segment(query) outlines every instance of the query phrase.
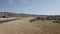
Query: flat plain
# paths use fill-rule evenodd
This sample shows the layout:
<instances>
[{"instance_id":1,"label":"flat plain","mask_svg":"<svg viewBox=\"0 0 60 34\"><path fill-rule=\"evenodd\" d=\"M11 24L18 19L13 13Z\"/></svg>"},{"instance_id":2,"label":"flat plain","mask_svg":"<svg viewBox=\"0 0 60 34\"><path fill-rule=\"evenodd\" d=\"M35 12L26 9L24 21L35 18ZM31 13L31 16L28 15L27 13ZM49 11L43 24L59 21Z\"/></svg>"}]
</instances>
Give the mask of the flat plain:
<instances>
[{"instance_id":1,"label":"flat plain","mask_svg":"<svg viewBox=\"0 0 60 34\"><path fill-rule=\"evenodd\" d=\"M24 17L26 18L22 18L17 20L7 22L0 24L0 34L60 34L60 24L56 23L51 22L53 21L47 20L43 21L41 20L34 22L30 22L31 18L32 19L36 17ZM0 18L2 20L9 20L6 18ZM10 19L10 18L9 17L9 19Z\"/></svg>"}]
</instances>

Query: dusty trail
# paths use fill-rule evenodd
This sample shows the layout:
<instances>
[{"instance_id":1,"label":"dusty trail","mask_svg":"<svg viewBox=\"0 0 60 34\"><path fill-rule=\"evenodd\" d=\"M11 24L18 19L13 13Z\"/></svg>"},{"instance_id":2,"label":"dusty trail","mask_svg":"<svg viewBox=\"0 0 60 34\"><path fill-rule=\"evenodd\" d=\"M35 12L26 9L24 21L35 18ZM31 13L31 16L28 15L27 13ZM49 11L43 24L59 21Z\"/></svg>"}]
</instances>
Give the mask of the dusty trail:
<instances>
[{"instance_id":1,"label":"dusty trail","mask_svg":"<svg viewBox=\"0 0 60 34\"><path fill-rule=\"evenodd\" d=\"M0 34L60 34L60 24L55 24L50 21L42 21L44 22L40 21L34 22L29 22L30 18L31 19L35 17L27 17L29 18L24 18L17 20L5 23L1 24L0 25Z\"/></svg>"},{"instance_id":2,"label":"dusty trail","mask_svg":"<svg viewBox=\"0 0 60 34\"><path fill-rule=\"evenodd\" d=\"M22 18L0 18L0 24L12 21L17 20Z\"/></svg>"}]
</instances>

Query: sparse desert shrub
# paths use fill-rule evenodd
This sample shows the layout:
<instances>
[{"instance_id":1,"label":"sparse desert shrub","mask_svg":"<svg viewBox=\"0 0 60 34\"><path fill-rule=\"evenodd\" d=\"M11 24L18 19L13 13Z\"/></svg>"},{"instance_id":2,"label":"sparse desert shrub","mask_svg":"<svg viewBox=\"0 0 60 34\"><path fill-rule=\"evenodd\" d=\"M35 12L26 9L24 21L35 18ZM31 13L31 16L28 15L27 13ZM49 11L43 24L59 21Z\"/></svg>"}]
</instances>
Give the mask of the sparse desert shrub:
<instances>
[{"instance_id":1,"label":"sparse desert shrub","mask_svg":"<svg viewBox=\"0 0 60 34\"><path fill-rule=\"evenodd\" d=\"M46 20L60 20L60 18L58 17L52 16L48 16L47 15Z\"/></svg>"},{"instance_id":2,"label":"sparse desert shrub","mask_svg":"<svg viewBox=\"0 0 60 34\"><path fill-rule=\"evenodd\" d=\"M40 20L40 17L37 17L34 19L39 20Z\"/></svg>"},{"instance_id":3,"label":"sparse desert shrub","mask_svg":"<svg viewBox=\"0 0 60 34\"><path fill-rule=\"evenodd\" d=\"M36 20L33 19L31 20L30 21L30 22L34 22Z\"/></svg>"},{"instance_id":4,"label":"sparse desert shrub","mask_svg":"<svg viewBox=\"0 0 60 34\"><path fill-rule=\"evenodd\" d=\"M4 18L6 18L6 16L1 16Z\"/></svg>"},{"instance_id":5,"label":"sparse desert shrub","mask_svg":"<svg viewBox=\"0 0 60 34\"><path fill-rule=\"evenodd\" d=\"M4 15L6 16L3 15L1 16L0 17L1 18L8 18L8 16Z\"/></svg>"},{"instance_id":6,"label":"sparse desert shrub","mask_svg":"<svg viewBox=\"0 0 60 34\"><path fill-rule=\"evenodd\" d=\"M2 18L7 18L7 16L2 16Z\"/></svg>"},{"instance_id":7,"label":"sparse desert shrub","mask_svg":"<svg viewBox=\"0 0 60 34\"><path fill-rule=\"evenodd\" d=\"M55 20L55 21L52 22L54 23L60 23L60 21L59 20Z\"/></svg>"},{"instance_id":8,"label":"sparse desert shrub","mask_svg":"<svg viewBox=\"0 0 60 34\"><path fill-rule=\"evenodd\" d=\"M42 17L37 17L34 19L39 20L44 20L44 18Z\"/></svg>"},{"instance_id":9,"label":"sparse desert shrub","mask_svg":"<svg viewBox=\"0 0 60 34\"><path fill-rule=\"evenodd\" d=\"M46 20L56 20L56 18L52 16L48 16L47 15Z\"/></svg>"},{"instance_id":10,"label":"sparse desert shrub","mask_svg":"<svg viewBox=\"0 0 60 34\"><path fill-rule=\"evenodd\" d=\"M52 20L54 18L52 16L48 16L47 15L46 20Z\"/></svg>"},{"instance_id":11,"label":"sparse desert shrub","mask_svg":"<svg viewBox=\"0 0 60 34\"><path fill-rule=\"evenodd\" d=\"M37 17L29 21L32 22L40 20L44 20L45 19L41 17Z\"/></svg>"},{"instance_id":12,"label":"sparse desert shrub","mask_svg":"<svg viewBox=\"0 0 60 34\"><path fill-rule=\"evenodd\" d=\"M56 20L60 20L60 18L56 18Z\"/></svg>"}]
</instances>

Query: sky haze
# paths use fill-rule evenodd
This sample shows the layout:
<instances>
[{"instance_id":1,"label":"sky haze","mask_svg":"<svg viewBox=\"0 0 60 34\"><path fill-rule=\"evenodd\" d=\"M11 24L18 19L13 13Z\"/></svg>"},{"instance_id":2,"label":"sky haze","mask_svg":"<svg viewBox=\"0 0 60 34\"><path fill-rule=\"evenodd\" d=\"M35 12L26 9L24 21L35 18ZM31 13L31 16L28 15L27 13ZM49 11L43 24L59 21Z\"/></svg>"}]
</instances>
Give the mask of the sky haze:
<instances>
[{"instance_id":1,"label":"sky haze","mask_svg":"<svg viewBox=\"0 0 60 34\"><path fill-rule=\"evenodd\" d=\"M10 12L23 13L32 14L45 15L60 15L60 0L0 0L0 11L6 11Z\"/></svg>"}]
</instances>

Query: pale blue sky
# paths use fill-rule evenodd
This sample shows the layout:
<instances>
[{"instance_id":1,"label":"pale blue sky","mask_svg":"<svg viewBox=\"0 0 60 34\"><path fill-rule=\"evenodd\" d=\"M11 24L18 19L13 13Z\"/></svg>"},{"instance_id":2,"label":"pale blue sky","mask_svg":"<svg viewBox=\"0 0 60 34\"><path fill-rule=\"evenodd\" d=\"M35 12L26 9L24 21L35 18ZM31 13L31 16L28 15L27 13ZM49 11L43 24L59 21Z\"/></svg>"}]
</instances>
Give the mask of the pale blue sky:
<instances>
[{"instance_id":1,"label":"pale blue sky","mask_svg":"<svg viewBox=\"0 0 60 34\"><path fill-rule=\"evenodd\" d=\"M33 14L46 15L60 15L60 0L0 0L0 11L7 11L11 12L24 13Z\"/></svg>"}]
</instances>

